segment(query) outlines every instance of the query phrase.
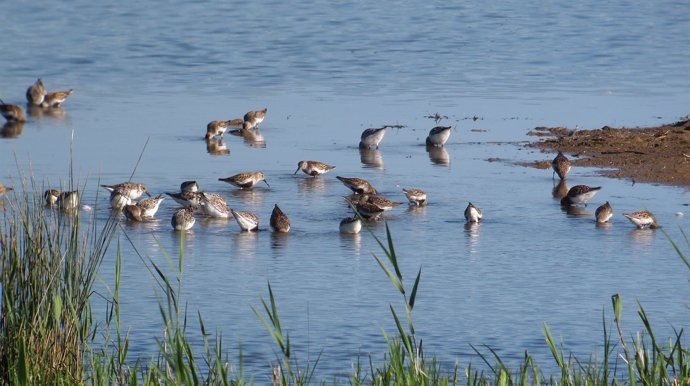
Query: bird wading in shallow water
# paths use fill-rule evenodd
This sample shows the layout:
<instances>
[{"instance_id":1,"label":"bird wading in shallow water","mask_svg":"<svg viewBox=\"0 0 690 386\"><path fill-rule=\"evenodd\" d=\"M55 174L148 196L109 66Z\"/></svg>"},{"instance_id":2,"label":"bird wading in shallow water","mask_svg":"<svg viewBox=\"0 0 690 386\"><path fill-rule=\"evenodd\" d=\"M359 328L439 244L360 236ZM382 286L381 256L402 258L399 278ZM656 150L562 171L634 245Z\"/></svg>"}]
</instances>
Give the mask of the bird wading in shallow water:
<instances>
[{"instance_id":1,"label":"bird wading in shallow water","mask_svg":"<svg viewBox=\"0 0 690 386\"><path fill-rule=\"evenodd\" d=\"M611 206L609 202L608 201L604 204L603 204L597 208L595 212L595 216L597 223L605 223L609 221L613 214L613 211Z\"/></svg>"},{"instance_id":2,"label":"bird wading in shallow water","mask_svg":"<svg viewBox=\"0 0 690 386\"><path fill-rule=\"evenodd\" d=\"M450 135L452 126L436 126L430 130L429 134L426 139L426 146L433 146L440 147L444 146L448 139Z\"/></svg>"},{"instance_id":3,"label":"bird wading in shallow water","mask_svg":"<svg viewBox=\"0 0 690 386\"><path fill-rule=\"evenodd\" d=\"M275 204L271 215L270 221L270 225L274 232L278 232L285 233L289 232L290 228L290 222L286 214L281 210L277 204Z\"/></svg>"},{"instance_id":4,"label":"bird wading in shallow water","mask_svg":"<svg viewBox=\"0 0 690 386\"><path fill-rule=\"evenodd\" d=\"M303 160L299 161L297 169L293 174L297 174L301 169L304 173L313 177L326 173L336 167L317 161L311 161Z\"/></svg>"},{"instance_id":5,"label":"bird wading in shallow water","mask_svg":"<svg viewBox=\"0 0 690 386\"><path fill-rule=\"evenodd\" d=\"M571 168L571 164L567 157L563 153L559 151L556 157L552 160L551 164L553 171L552 177L556 177L553 175L557 174L561 180L565 180L566 176Z\"/></svg>"},{"instance_id":6,"label":"bird wading in shallow water","mask_svg":"<svg viewBox=\"0 0 690 386\"><path fill-rule=\"evenodd\" d=\"M369 149L374 148L378 149L379 145L385 134L385 128L370 128L363 131L360 138L359 147L365 149Z\"/></svg>"},{"instance_id":7,"label":"bird wading in shallow water","mask_svg":"<svg viewBox=\"0 0 690 386\"><path fill-rule=\"evenodd\" d=\"M582 205L586 206L587 202L602 188L600 187L590 187L586 185L576 185L569 189L568 193L561 200L561 206Z\"/></svg>"},{"instance_id":8,"label":"bird wading in shallow water","mask_svg":"<svg viewBox=\"0 0 690 386\"><path fill-rule=\"evenodd\" d=\"M466 208L464 212L464 214L465 218L468 223L476 223L478 222L483 218L482 211L470 202Z\"/></svg>"},{"instance_id":9,"label":"bird wading in shallow water","mask_svg":"<svg viewBox=\"0 0 690 386\"><path fill-rule=\"evenodd\" d=\"M266 180L263 172L244 172L228 177L224 178L220 178L217 180L231 184L238 187L242 189L249 189L254 187L258 183L262 181L270 188L270 186Z\"/></svg>"},{"instance_id":10,"label":"bird wading in shallow water","mask_svg":"<svg viewBox=\"0 0 690 386\"><path fill-rule=\"evenodd\" d=\"M653 229L660 228L662 227L658 224L654 214L646 210L642 210L631 213L623 213L623 215L640 229Z\"/></svg>"}]
</instances>

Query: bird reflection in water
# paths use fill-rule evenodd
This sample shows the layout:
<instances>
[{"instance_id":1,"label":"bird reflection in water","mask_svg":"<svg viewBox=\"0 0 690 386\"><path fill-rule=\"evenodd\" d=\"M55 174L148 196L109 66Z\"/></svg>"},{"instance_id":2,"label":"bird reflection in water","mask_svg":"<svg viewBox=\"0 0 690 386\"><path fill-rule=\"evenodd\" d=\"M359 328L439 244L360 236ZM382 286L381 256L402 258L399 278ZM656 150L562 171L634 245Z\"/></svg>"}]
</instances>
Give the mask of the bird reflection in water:
<instances>
[{"instance_id":1,"label":"bird reflection in water","mask_svg":"<svg viewBox=\"0 0 690 386\"><path fill-rule=\"evenodd\" d=\"M239 253L235 254L235 256L250 257L254 257L256 253L257 246L259 234L260 232L241 232L237 227L238 231L233 235L234 241L234 246Z\"/></svg>"},{"instance_id":2,"label":"bird reflection in water","mask_svg":"<svg viewBox=\"0 0 690 386\"><path fill-rule=\"evenodd\" d=\"M235 198L239 200L244 204L251 207L260 207L263 202L264 196L263 192L264 188L257 188L253 189L234 189L229 192Z\"/></svg>"},{"instance_id":3,"label":"bird reflection in water","mask_svg":"<svg viewBox=\"0 0 690 386\"><path fill-rule=\"evenodd\" d=\"M450 157L446 147L428 146L427 144L426 149L427 153L428 152L430 160L433 164L438 165L450 165Z\"/></svg>"},{"instance_id":4,"label":"bird reflection in water","mask_svg":"<svg viewBox=\"0 0 690 386\"><path fill-rule=\"evenodd\" d=\"M629 232L628 235L632 242L636 244L642 246L648 246L652 244L654 237L656 233L655 229L648 229L650 228L644 229L635 228Z\"/></svg>"},{"instance_id":5,"label":"bird reflection in water","mask_svg":"<svg viewBox=\"0 0 690 386\"><path fill-rule=\"evenodd\" d=\"M290 236L289 233L285 232L271 232L271 241L270 245L272 249L282 249L287 247L288 245L289 240Z\"/></svg>"},{"instance_id":6,"label":"bird reflection in water","mask_svg":"<svg viewBox=\"0 0 690 386\"><path fill-rule=\"evenodd\" d=\"M478 252L478 250L480 239L480 233L479 231L481 226L481 222L468 222L464 224L465 233L466 233L468 237L468 248L470 253Z\"/></svg>"},{"instance_id":7,"label":"bird reflection in water","mask_svg":"<svg viewBox=\"0 0 690 386\"><path fill-rule=\"evenodd\" d=\"M560 200L567 195L569 189L567 185L566 180L562 179L553 187L552 191L552 195L554 199Z\"/></svg>"},{"instance_id":8,"label":"bird reflection in water","mask_svg":"<svg viewBox=\"0 0 690 386\"><path fill-rule=\"evenodd\" d=\"M36 119L40 119L46 117L56 119L65 119L67 116L67 112L64 108L60 107L43 107L29 104L27 107L27 111L29 116Z\"/></svg>"},{"instance_id":9,"label":"bird reflection in water","mask_svg":"<svg viewBox=\"0 0 690 386\"><path fill-rule=\"evenodd\" d=\"M339 232L340 236L341 243L341 247L343 250L350 251L354 252L354 257L359 259L361 251L361 240L362 236L361 233L345 233Z\"/></svg>"},{"instance_id":10,"label":"bird reflection in water","mask_svg":"<svg viewBox=\"0 0 690 386\"><path fill-rule=\"evenodd\" d=\"M298 189L300 193L306 193L316 191L323 191L325 188L327 183L325 178L300 178L298 182Z\"/></svg>"},{"instance_id":11,"label":"bird reflection in water","mask_svg":"<svg viewBox=\"0 0 690 386\"><path fill-rule=\"evenodd\" d=\"M245 143L248 147L261 148L266 148L266 143L264 137L258 128L250 129L245 129L241 129L231 130L229 133L234 136L242 137Z\"/></svg>"},{"instance_id":12,"label":"bird reflection in water","mask_svg":"<svg viewBox=\"0 0 690 386\"><path fill-rule=\"evenodd\" d=\"M0 136L4 138L15 138L19 136L23 131L24 126L25 122L23 121L9 121L4 124L0 130Z\"/></svg>"},{"instance_id":13,"label":"bird reflection in water","mask_svg":"<svg viewBox=\"0 0 690 386\"><path fill-rule=\"evenodd\" d=\"M594 214L585 207L576 206L572 205L567 205L569 206L562 206L561 209L566 212L567 215L571 217L592 217L593 215Z\"/></svg>"},{"instance_id":14,"label":"bird reflection in water","mask_svg":"<svg viewBox=\"0 0 690 386\"><path fill-rule=\"evenodd\" d=\"M206 142L206 148L208 153L212 155L226 155L230 153L229 149L224 143L222 138L209 138L205 140Z\"/></svg>"},{"instance_id":15,"label":"bird reflection in water","mask_svg":"<svg viewBox=\"0 0 690 386\"><path fill-rule=\"evenodd\" d=\"M361 148L360 146L359 150L361 163L368 168L383 169L384 165L382 154L380 150L376 148Z\"/></svg>"}]
</instances>

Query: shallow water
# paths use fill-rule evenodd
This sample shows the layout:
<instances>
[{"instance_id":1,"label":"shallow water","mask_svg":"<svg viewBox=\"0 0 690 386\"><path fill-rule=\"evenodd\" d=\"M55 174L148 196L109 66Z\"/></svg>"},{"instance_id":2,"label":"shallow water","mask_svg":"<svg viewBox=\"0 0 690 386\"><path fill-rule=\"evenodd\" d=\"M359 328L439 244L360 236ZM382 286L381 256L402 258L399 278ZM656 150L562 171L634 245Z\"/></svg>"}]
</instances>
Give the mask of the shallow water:
<instances>
[{"instance_id":1,"label":"shallow water","mask_svg":"<svg viewBox=\"0 0 690 386\"><path fill-rule=\"evenodd\" d=\"M256 211L265 231L273 204L279 203L294 225L290 235L240 233L236 222L200 219L186 237L183 293L193 320L200 310L209 331L222 331L225 344L235 353L241 343L247 369L260 383L275 355L269 336L250 308L260 308L270 282L278 301L281 320L303 361L321 352L318 375L347 375L356 355L371 353L378 362L386 348L381 328L394 332L388 305L402 306L402 300L372 257L383 253L370 235L342 236L337 223L349 213L342 197L349 193L335 175L368 178L385 196L403 201L402 187L421 187L429 192L430 206L418 210L402 205L386 215L408 287L421 266L422 278L414 314L415 326L427 350L447 365L480 363L469 345L489 345L511 364L529 350L545 368L552 364L541 330L546 322L565 347L586 358L602 343L601 313L610 314L610 295L621 293L625 307L624 323L631 335L642 328L634 313L639 299L663 337L686 323L687 273L662 231L637 231L620 213L645 208L655 213L672 239L680 240L688 198L686 189L602 178L593 169L573 169L567 183L604 186L582 216L567 215L553 198L551 171L517 167L513 162L553 157L519 146L534 126L642 126L671 121L687 114L689 36L684 4L668 2L631 7L624 2L594 3L423 4L361 3L298 5L276 2L229 4L170 2L149 8L131 1L105 6L79 1L64 4L26 3L0 15L5 37L0 46L12 59L0 61L3 101L23 104L24 89L40 75L49 89L75 88L63 109L32 116L19 132L0 140L0 179L9 185L21 186L19 169L51 187L67 183L72 140L75 177L83 187L83 202L92 207L99 222L107 218L107 195L97 184L132 180L145 182L153 194L177 190L181 181L196 179L204 190L222 193L233 208ZM125 231L140 254L168 267L160 246L176 257L180 239L168 224L176 205L168 198L152 224L123 223L119 239L124 249L122 292L123 321L131 330L133 355L150 356L162 329L153 277L124 237ZM209 155L203 136L207 121L240 117L245 111L268 107L268 114L260 129L265 146L252 146L241 138L225 135L228 155ZM422 144L436 113L446 116L440 123L454 126L448 145L438 154L429 154ZM270 184L245 193L217 180L245 170L263 170ZM362 129L386 125L404 125L388 131L378 151L360 152L356 145ZM317 159L337 166L318 180L293 173L300 159ZM615 211L611 226L595 227L594 208L608 199ZM462 213L469 200L484 210L484 222L466 229ZM101 270L104 282L111 283L115 265L111 254ZM386 228L380 222L372 231L384 238Z\"/></svg>"}]
</instances>

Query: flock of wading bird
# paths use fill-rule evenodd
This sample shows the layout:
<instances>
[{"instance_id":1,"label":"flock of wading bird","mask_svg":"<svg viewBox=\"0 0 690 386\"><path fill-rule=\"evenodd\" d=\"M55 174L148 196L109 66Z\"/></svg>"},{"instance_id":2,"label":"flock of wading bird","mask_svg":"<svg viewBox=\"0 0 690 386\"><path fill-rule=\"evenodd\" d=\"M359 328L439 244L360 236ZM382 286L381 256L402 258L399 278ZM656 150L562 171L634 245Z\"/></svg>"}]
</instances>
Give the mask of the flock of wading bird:
<instances>
[{"instance_id":1,"label":"flock of wading bird","mask_svg":"<svg viewBox=\"0 0 690 386\"><path fill-rule=\"evenodd\" d=\"M195 223L195 213L214 218L227 218L234 217L242 231L255 231L259 229L259 217L253 212L236 210L228 206L224 197L220 194L200 191L196 181L186 181L181 184L179 192L165 192L182 207L174 212L171 221L172 228L181 232L191 229ZM342 219L339 230L343 233L360 233L363 221L377 221L383 213L403 203L385 198L364 178L335 177L354 193L345 199L356 215ZM130 221L151 221L157 212L164 196L151 197L144 183L124 182L116 185L100 185L110 192L110 205L115 212L122 212ZM207 123L205 138L209 152L223 152L222 137L231 126L242 127L232 131L232 134L255 139L261 137L257 129L266 116L267 108L260 110L247 112L242 119L218 120ZM585 205L602 188L577 185L566 191L565 181L572 164L560 151L551 163L554 173L559 175L560 181L554 192L561 200L561 205L567 208L580 205ZM56 109L71 95L72 91L47 92L40 78L26 90L27 108ZM49 189L44 192L45 205L67 211L76 211L79 206L79 192ZM251 189L262 181L270 187L261 171L239 173L219 180L233 185L241 189ZM361 136L359 144L360 149L377 149L386 132L386 127L365 129ZM301 171L315 179L335 167L319 161L301 160L294 175ZM651 211L643 211L622 214L639 228L655 228L660 227ZM426 139L426 147L443 147L449 138L451 126L437 126L431 129ZM290 222L288 216L275 203L270 219L270 225L274 232L290 232ZM0 111L9 123L25 121L25 116L20 106L5 103L0 98ZM419 188L403 188L410 205L422 206L427 204L427 194ZM595 215L597 223L607 223L614 213L608 201L596 209ZM482 211L470 202L463 213L467 223L478 223L482 218ZM0 184L0 197L13 189ZM150 198L136 201L144 194Z\"/></svg>"}]
</instances>

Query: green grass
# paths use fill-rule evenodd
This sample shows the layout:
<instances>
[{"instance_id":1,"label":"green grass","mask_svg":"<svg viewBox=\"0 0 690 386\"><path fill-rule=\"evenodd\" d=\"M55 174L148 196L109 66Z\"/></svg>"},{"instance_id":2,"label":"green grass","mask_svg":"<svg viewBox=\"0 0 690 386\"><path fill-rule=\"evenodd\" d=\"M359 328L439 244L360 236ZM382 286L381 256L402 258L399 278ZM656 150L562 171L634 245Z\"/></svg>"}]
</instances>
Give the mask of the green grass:
<instances>
[{"instance_id":1,"label":"green grass","mask_svg":"<svg viewBox=\"0 0 690 386\"><path fill-rule=\"evenodd\" d=\"M129 351L130 337L123 329L119 304L121 261L120 240L117 245L113 286L106 293L106 319L95 323L91 303L99 269L119 227L116 218L100 224L93 218L83 223L79 216L44 208L40 194L16 192L5 199L1 236L0 281L2 291L0 325L0 383L13 385L136 384L154 385L177 384L239 385L254 384L254 379L266 379L269 374L245 374L242 364L242 352L234 361L230 360L220 331L208 332L200 312L189 318L183 292L184 240L182 235L179 252L174 257L160 248L174 274L165 274L167 270L135 251L150 270L157 284L162 333L150 359L132 358ZM402 275L401 259L395 249L392 232L387 224L385 240L372 236L378 242L382 255L374 254L372 264L381 267L383 280L387 279L400 297L400 305L390 304L390 329L381 331L389 349L379 355L358 358L347 384L360 385L690 385L689 351L683 344L683 330L676 330L673 337L658 338L642 305L638 304L638 316L644 327L644 331L626 331L622 315L622 298L617 294L612 295L611 318L602 312L602 353L582 360L569 353L553 336L548 326L544 325L545 342L559 371L546 374L527 351L519 365L510 369L491 347L472 347L484 370L471 363L443 369L434 356L426 355L422 337L416 333L413 318L418 290L423 290L421 267L412 281ZM317 379L319 359L303 362L294 354L300 343L291 341L288 328L280 321L278 297L268 283L268 300L260 299L261 306L253 309L259 325L263 325L277 347L272 376L274 385L303 385L328 383ZM204 347L194 347L190 340L191 319L199 325ZM680 246L668 238L682 261L690 271L690 262ZM40 191L33 182L31 188L24 187L24 192ZM690 242L683 233L685 246L690 250ZM348 360L342 368L352 367Z\"/></svg>"}]
</instances>

